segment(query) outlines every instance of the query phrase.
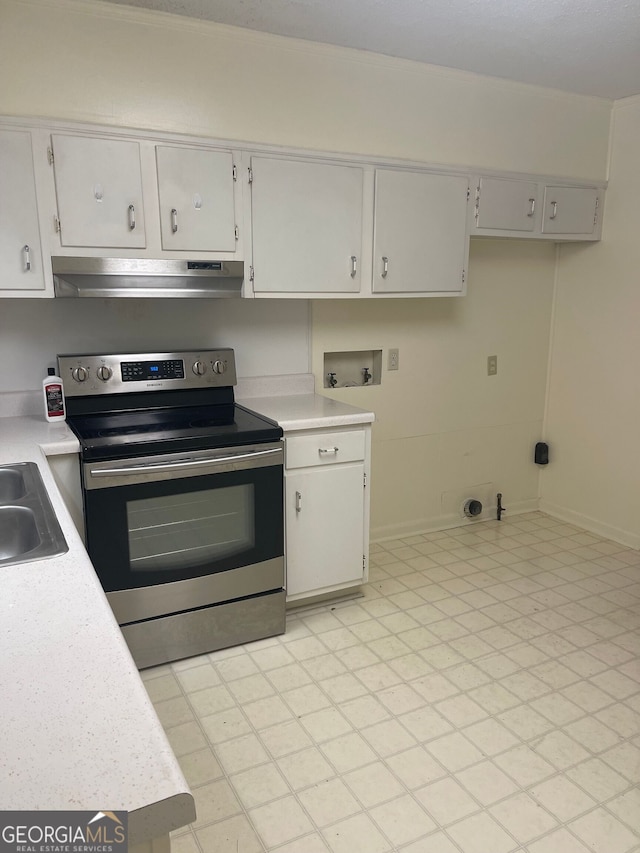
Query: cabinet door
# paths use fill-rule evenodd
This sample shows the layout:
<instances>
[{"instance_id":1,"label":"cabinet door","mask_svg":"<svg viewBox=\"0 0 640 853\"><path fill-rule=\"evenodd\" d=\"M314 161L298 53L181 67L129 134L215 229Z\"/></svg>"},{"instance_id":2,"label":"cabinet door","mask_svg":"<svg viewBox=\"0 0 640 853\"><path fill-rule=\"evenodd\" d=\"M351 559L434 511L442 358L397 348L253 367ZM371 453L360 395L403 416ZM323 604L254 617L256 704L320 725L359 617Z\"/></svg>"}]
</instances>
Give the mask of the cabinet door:
<instances>
[{"instance_id":1,"label":"cabinet door","mask_svg":"<svg viewBox=\"0 0 640 853\"><path fill-rule=\"evenodd\" d=\"M476 213L476 226L480 229L519 231L530 232L534 230L536 217L537 186L535 182L483 177L479 180Z\"/></svg>"},{"instance_id":2,"label":"cabinet door","mask_svg":"<svg viewBox=\"0 0 640 853\"><path fill-rule=\"evenodd\" d=\"M375 215L373 277L373 293L434 292L462 292L468 255L467 212L469 182L467 177L378 169L375 178Z\"/></svg>"},{"instance_id":3,"label":"cabinet door","mask_svg":"<svg viewBox=\"0 0 640 853\"><path fill-rule=\"evenodd\" d=\"M362 235L363 172L360 167L254 157L252 161L252 225L254 284L254 292L320 293L357 293L360 289L360 270Z\"/></svg>"},{"instance_id":4,"label":"cabinet door","mask_svg":"<svg viewBox=\"0 0 640 853\"><path fill-rule=\"evenodd\" d=\"M54 167L59 220L61 225L61 242L62 246L87 247L144 248L146 244L144 222L139 143L135 141L126 141L75 136L53 135Z\"/></svg>"},{"instance_id":5,"label":"cabinet door","mask_svg":"<svg viewBox=\"0 0 640 853\"><path fill-rule=\"evenodd\" d=\"M364 463L302 470L285 474L285 494L287 589L288 596L309 593L349 582L356 584L363 581L364 499Z\"/></svg>"},{"instance_id":6,"label":"cabinet door","mask_svg":"<svg viewBox=\"0 0 640 853\"><path fill-rule=\"evenodd\" d=\"M156 153L162 244L164 250L235 252L236 247L233 175L233 158L231 152L193 149L167 146L156 146Z\"/></svg>"},{"instance_id":7,"label":"cabinet door","mask_svg":"<svg viewBox=\"0 0 640 853\"><path fill-rule=\"evenodd\" d=\"M41 290L45 287L43 270L35 185L31 137L30 132L14 131L0 131L0 288L11 290Z\"/></svg>"},{"instance_id":8,"label":"cabinet door","mask_svg":"<svg viewBox=\"0 0 640 853\"><path fill-rule=\"evenodd\" d=\"M595 232L600 198L600 190L592 188L553 186L545 186L544 209L542 232L548 234L579 234L590 235Z\"/></svg>"}]
</instances>

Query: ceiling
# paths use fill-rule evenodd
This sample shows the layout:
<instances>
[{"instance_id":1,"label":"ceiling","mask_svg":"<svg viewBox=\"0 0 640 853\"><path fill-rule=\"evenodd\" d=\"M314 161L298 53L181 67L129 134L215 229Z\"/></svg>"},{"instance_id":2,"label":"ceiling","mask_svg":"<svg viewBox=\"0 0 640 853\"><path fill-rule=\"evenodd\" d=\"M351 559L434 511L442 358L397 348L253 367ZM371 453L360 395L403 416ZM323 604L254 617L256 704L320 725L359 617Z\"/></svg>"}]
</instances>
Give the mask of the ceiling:
<instances>
[{"instance_id":1,"label":"ceiling","mask_svg":"<svg viewBox=\"0 0 640 853\"><path fill-rule=\"evenodd\" d=\"M571 92L616 99L640 93L640 0L108 0L119 4L152 9L281 35L359 49Z\"/></svg>"}]
</instances>

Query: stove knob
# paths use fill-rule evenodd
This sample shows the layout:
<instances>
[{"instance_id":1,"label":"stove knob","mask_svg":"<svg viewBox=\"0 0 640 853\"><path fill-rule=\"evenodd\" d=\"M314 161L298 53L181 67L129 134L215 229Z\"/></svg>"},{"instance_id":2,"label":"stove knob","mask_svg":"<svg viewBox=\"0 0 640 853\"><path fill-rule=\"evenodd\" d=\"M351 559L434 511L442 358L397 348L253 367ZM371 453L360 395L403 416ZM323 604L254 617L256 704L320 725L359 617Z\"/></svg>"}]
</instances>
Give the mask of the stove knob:
<instances>
[{"instance_id":1,"label":"stove knob","mask_svg":"<svg viewBox=\"0 0 640 853\"><path fill-rule=\"evenodd\" d=\"M202 361L198 360L193 363L192 368L193 373L197 376L202 376L206 371L206 364Z\"/></svg>"},{"instance_id":2,"label":"stove knob","mask_svg":"<svg viewBox=\"0 0 640 853\"><path fill-rule=\"evenodd\" d=\"M111 378L112 374L112 369L105 365L100 365L97 370L97 375L99 379L103 381L107 381Z\"/></svg>"},{"instance_id":3,"label":"stove knob","mask_svg":"<svg viewBox=\"0 0 640 853\"><path fill-rule=\"evenodd\" d=\"M226 371L226 366L225 362L219 360L213 361L213 369L216 374L222 374Z\"/></svg>"},{"instance_id":4,"label":"stove knob","mask_svg":"<svg viewBox=\"0 0 640 853\"><path fill-rule=\"evenodd\" d=\"M84 367L80 366L72 369L72 377L75 381L80 383L86 381L88 377L88 369Z\"/></svg>"}]
</instances>

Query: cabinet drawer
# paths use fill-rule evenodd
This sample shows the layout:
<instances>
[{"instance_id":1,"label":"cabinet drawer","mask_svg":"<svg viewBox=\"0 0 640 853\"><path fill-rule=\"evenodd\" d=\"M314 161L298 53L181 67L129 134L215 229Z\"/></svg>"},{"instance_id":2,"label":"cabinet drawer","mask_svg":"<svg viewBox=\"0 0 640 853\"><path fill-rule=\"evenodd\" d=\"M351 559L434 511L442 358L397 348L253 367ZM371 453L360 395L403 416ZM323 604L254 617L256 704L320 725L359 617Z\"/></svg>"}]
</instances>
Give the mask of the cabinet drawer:
<instances>
[{"instance_id":1,"label":"cabinet drawer","mask_svg":"<svg viewBox=\"0 0 640 853\"><path fill-rule=\"evenodd\" d=\"M365 456L365 430L354 430L352 431L319 433L287 437L285 443L286 468L289 469L363 460Z\"/></svg>"}]
</instances>

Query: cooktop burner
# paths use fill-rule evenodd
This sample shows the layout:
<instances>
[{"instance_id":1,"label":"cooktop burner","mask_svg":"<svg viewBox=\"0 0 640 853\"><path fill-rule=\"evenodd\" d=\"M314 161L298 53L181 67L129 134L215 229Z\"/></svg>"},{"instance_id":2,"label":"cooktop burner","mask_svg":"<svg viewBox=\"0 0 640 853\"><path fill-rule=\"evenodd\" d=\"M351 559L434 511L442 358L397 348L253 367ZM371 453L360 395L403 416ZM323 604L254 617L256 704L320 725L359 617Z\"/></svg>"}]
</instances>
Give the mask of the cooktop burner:
<instances>
[{"instance_id":1,"label":"cooktop burner","mask_svg":"<svg viewBox=\"0 0 640 853\"><path fill-rule=\"evenodd\" d=\"M282 434L281 428L269 420L235 403L231 407L223 406L224 412L212 412L216 407L206 407L202 410L195 409L133 412L90 415L68 418L69 425L80 440L84 460L115 458L258 443L278 440Z\"/></svg>"}]
</instances>

